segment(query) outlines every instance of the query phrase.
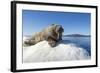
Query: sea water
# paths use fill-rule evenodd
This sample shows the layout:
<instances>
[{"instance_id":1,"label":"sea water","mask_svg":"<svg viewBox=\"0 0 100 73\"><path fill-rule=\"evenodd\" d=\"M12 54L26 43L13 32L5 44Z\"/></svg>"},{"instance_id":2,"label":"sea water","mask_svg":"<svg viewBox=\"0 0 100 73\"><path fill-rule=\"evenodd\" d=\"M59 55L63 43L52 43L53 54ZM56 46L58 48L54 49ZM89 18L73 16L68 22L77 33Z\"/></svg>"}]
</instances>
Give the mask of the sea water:
<instances>
[{"instance_id":1,"label":"sea water","mask_svg":"<svg viewBox=\"0 0 100 73\"><path fill-rule=\"evenodd\" d=\"M90 57L91 55L91 37L89 36L87 37L64 37L62 38L63 40L62 39L63 43L68 44L72 43L79 47L80 47L86 50L89 54Z\"/></svg>"}]
</instances>

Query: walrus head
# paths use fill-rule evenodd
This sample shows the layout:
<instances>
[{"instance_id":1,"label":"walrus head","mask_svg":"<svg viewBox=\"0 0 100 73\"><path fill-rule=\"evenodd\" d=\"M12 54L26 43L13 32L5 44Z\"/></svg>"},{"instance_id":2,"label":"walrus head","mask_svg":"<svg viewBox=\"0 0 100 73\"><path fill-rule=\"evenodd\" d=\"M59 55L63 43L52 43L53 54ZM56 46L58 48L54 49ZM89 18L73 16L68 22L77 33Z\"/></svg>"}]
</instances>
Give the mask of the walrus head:
<instances>
[{"instance_id":1,"label":"walrus head","mask_svg":"<svg viewBox=\"0 0 100 73\"><path fill-rule=\"evenodd\" d=\"M56 31L58 35L57 39L60 40L62 40L62 34L64 31L64 30L61 25L59 25L56 27Z\"/></svg>"},{"instance_id":2,"label":"walrus head","mask_svg":"<svg viewBox=\"0 0 100 73\"><path fill-rule=\"evenodd\" d=\"M57 25L53 24L54 27L55 25L55 30L54 28L56 35L57 33L57 39L58 41L62 40L62 34L64 31L63 27L61 25Z\"/></svg>"}]
</instances>

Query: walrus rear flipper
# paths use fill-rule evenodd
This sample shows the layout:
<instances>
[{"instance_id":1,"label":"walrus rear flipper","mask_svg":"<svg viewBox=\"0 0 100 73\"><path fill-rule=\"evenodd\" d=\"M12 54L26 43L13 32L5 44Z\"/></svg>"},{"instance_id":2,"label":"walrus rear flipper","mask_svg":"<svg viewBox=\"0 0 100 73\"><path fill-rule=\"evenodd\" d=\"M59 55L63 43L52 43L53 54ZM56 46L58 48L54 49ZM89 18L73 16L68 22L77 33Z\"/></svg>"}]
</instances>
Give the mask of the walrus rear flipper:
<instances>
[{"instance_id":1,"label":"walrus rear flipper","mask_svg":"<svg viewBox=\"0 0 100 73\"><path fill-rule=\"evenodd\" d=\"M34 40L27 40L25 41L24 42L24 46L28 46L35 45L36 44Z\"/></svg>"}]
</instances>

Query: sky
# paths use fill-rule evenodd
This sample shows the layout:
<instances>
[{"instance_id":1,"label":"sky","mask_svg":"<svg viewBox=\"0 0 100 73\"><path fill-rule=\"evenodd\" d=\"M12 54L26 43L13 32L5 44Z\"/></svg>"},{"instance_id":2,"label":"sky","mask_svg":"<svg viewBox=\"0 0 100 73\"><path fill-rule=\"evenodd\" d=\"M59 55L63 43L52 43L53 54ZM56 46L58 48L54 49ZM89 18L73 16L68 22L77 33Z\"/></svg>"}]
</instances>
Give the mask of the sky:
<instances>
[{"instance_id":1,"label":"sky","mask_svg":"<svg viewBox=\"0 0 100 73\"><path fill-rule=\"evenodd\" d=\"M90 35L90 31L91 19L90 21L91 17L91 14L89 13L84 13L80 12L82 13L77 12L79 13L75 12L62 12L48 11L44 11L28 10L23 10L22 13L22 17L23 31L23 35L31 35L36 33L37 32L38 32L52 24L62 25L62 26L64 29L64 33L63 33L64 35L71 34L81 34Z\"/></svg>"}]
</instances>

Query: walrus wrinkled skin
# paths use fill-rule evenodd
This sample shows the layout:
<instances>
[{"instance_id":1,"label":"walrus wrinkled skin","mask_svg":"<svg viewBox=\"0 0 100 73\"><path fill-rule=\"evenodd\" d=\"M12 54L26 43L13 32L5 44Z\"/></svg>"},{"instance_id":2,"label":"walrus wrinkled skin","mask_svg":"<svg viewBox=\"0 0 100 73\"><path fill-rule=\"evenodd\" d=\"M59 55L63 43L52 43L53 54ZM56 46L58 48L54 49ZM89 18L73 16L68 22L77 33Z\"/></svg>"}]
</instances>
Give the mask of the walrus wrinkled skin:
<instances>
[{"instance_id":1,"label":"walrus wrinkled skin","mask_svg":"<svg viewBox=\"0 0 100 73\"><path fill-rule=\"evenodd\" d=\"M28 46L37 44L39 42L44 40L48 41L48 43L51 47L55 47L58 41L59 42L61 39L62 41L62 34L64 31L64 30L61 25L59 25L53 24L49 26L40 32L37 33L30 38L25 41L24 44L28 45Z\"/></svg>"}]
</instances>

